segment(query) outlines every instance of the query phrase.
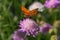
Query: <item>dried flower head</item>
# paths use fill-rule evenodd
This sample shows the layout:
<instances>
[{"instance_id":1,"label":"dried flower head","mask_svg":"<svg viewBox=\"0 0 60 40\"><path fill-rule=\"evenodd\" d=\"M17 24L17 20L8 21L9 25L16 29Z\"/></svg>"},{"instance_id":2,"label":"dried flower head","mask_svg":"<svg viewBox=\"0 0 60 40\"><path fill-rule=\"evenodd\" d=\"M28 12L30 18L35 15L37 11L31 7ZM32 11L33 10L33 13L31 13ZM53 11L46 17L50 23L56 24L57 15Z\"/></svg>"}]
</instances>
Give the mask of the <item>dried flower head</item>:
<instances>
[{"instance_id":1,"label":"dried flower head","mask_svg":"<svg viewBox=\"0 0 60 40\"><path fill-rule=\"evenodd\" d=\"M50 40L57 40L57 35L52 35Z\"/></svg>"}]
</instances>

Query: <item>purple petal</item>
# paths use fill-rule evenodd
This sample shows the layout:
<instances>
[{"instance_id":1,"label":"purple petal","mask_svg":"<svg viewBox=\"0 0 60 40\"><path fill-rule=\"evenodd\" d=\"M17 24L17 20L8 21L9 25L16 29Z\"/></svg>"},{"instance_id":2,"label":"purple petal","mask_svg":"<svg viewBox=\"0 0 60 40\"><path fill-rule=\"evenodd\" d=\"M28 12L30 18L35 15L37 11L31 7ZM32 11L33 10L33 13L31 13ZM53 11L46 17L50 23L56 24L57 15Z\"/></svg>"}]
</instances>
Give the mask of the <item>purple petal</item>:
<instances>
[{"instance_id":1,"label":"purple petal","mask_svg":"<svg viewBox=\"0 0 60 40\"><path fill-rule=\"evenodd\" d=\"M20 30L15 31L13 36L13 40L24 40L24 39L26 32L23 31L19 29Z\"/></svg>"},{"instance_id":2,"label":"purple petal","mask_svg":"<svg viewBox=\"0 0 60 40\"><path fill-rule=\"evenodd\" d=\"M51 25L46 23L47 24L43 24L40 28L40 32L41 32L45 34L48 32L51 27Z\"/></svg>"},{"instance_id":3,"label":"purple petal","mask_svg":"<svg viewBox=\"0 0 60 40\"><path fill-rule=\"evenodd\" d=\"M58 6L59 3L60 5L60 1L56 0L46 0L45 5L44 3L45 7L50 8L54 8Z\"/></svg>"}]
</instances>

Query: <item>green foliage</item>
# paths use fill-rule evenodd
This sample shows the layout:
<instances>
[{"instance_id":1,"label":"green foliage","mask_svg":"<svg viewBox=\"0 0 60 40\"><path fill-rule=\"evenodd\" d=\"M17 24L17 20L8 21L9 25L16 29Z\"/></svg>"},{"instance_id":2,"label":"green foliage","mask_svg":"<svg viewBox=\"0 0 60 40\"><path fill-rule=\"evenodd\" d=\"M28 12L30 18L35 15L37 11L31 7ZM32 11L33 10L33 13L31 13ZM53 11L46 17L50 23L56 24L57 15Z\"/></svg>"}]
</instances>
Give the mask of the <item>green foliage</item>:
<instances>
[{"instance_id":1,"label":"green foliage","mask_svg":"<svg viewBox=\"0 0 60 40\"><path fill-rule=\"evenodd\" d=\"M32 4L32 2L34 2L34 1L40 1L41 2L44 3L45 1L44 0L0 0L0 40L12 40L12 37L15 30L17 30L18 29L19 21L25 17L23 17L23 12L21 11L21 7L22 5L25 5L27 9L31 3ZM60 8L58 7L58 8L54 9L54 12L52 8L50 12L49 9L45 9L41 14L43 17L40 19L45 21L49 23L52 24L52 26L55 20L60 20ZM44 38L45 36L43 36L41 33L37 38L32 38L32 37L30 37L28 39L30 39L30 40L45 40ZM46 40L49 40L49 38L48 37L46 37ZM42 39L39 38L44 37ZM47 36L50 36L50 35L47 35ZM16 18L15 17L16 17ZM33 17L34 18L34 17ZM15 19L16 19L16 20ZM41 35L42 35L42 36Z\"/></svg>"}]
</instances>

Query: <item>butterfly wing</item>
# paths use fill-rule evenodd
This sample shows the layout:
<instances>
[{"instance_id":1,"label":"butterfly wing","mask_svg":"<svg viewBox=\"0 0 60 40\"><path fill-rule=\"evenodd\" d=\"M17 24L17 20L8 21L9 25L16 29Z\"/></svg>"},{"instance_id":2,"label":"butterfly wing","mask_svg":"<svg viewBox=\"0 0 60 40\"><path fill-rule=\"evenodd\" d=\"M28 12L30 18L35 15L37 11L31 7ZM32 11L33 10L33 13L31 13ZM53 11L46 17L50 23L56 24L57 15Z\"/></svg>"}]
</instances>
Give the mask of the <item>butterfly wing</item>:
<instances>
[{"instance_id":1,"label":"butterfly wing","mask_svg":"<svg viewBox=\"0 0 60 40\"><path fill-rule=\"evenodd\" d=\"M33 9L35 10L30 11L30 16L32 16L36 15L36 14L38 11L38 9Z\"/></svg>"},{"instance_id":2,"label":"butterfly wing","mask_svg":"<svg viewBox=\"0 0 60 40\"><path fill-rule=\"evenodd\" d=\"M26 8L23 6L22 5L21 9L24 13L24 16L27 17L36 15L37 11L37 9L35 9L31 11Z\"/></svg>"},{"instance_id":3,"label":"butterfly wing","mask_svg":"<svg viewBox=\"0 0 60 40\"><path fill-rule=\"evenodd\" d=\"M22 5L21 10L24 12L25 16L26 14L27 16L30 11L26 8L23 6Z\"/></svg>"}]
</instances>

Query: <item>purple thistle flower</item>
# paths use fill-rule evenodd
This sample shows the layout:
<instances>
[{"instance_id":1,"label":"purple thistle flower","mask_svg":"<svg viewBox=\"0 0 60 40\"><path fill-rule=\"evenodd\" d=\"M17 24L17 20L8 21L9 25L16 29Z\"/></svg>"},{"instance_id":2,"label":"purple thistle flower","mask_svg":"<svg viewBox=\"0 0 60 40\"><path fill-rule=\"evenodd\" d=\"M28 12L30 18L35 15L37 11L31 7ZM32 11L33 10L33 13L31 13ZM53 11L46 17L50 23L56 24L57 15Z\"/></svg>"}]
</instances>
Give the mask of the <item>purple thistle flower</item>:
<instances>
[{"instance_id":1,"label":"purple thistle flower","mask_svg":"<svg viewBox=\"0 0 60 40\"><path fill-rule=\"evenodd\" d=\"M31 19L27 18L22 21L20 21L20 25L19 25L23 31L26 31L26 35L30 36L31 35L34 37L38 34L39 30L39 28L35 21Z\"/></svg>"},{"instance_id":2,"label":"purple thistle flower","mask_svg":"<svg viewBox=\"0 0 60 40\"><path fill-rule=\"evenodd\" d=\"M44 3L45 7L50 8L54 8L58 6L56 5L60 5L60 1L58 0L46 0L45 5Z\"/></svg>"},{"instance_id":3,"label":"purple thistle flower","mask_svg":"<svg viewBox=\"0 0 60 40\"><path fill-rule=\"evenodd\" d=\"M40 26L40 32L44 33L45 34L48 32L51 27L51 25L46 23Z\"/></svg>"},{"instance_id":4,"label":"purple thistle flower","mask_svg":"<svg viewBox=\"0 0 60 40\"><path fill-rule=\"evenodd\" d=\"M24 40L24 39L26 32L22 30L18 29L20 30L15 31L13 36L13 40Z\"/></svg>"}]
</instances>

